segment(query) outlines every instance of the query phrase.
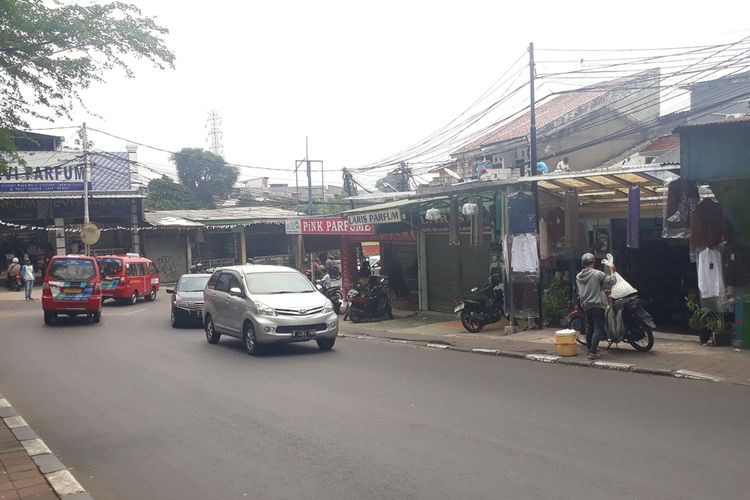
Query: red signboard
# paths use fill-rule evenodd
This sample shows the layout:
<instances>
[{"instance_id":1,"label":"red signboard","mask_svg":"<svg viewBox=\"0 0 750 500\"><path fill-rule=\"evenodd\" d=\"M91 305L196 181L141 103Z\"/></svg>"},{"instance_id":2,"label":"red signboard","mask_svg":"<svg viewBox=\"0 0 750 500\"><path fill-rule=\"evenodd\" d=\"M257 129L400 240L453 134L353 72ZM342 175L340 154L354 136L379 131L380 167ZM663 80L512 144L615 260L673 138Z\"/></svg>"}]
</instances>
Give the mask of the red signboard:
<instances>
[{"instance_id":1,"label":"red signboard","mask_svg":"<svg viewBox=\"0 0 750 500\"><path fill-rule=\"evenodd\" d=\"M374 226L369 224L365 225L350 225L347 221L341 218L332 217L328 218L300 218L300 230L301 234L326 234L335 235L339 234L360 235L371 235L375 233Z\"/></svg>"}]
</instances>

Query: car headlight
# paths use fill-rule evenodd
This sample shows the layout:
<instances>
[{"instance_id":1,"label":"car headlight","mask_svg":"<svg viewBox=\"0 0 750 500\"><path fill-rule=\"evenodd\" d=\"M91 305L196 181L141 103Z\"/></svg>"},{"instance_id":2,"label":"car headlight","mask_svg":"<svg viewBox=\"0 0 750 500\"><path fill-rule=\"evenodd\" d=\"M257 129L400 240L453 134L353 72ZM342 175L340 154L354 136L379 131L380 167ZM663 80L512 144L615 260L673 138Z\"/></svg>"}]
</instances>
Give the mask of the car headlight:
<instances>
[{"instance_id":1,"label":"car headlight","mask_svg":"<svg viewBox=\"0 0 750 500\"><path fill-rule=\"evenodd\" d=\"M331 301L329 299L324 306L322 312L325 313L330 313L334 311L333 305Z\"/></svg>"},{"instance_id":2,"label":"car headlight","mask_svg":"<svg viewBox=\"0 0 750 500\"><path fill-rule=\"evenodd\" d=\"M264 316L277 316L277 314L275 310L269 306L266 305L261 303L256 303L256 310L257 314Z\"/></svg>"}]
</instances>

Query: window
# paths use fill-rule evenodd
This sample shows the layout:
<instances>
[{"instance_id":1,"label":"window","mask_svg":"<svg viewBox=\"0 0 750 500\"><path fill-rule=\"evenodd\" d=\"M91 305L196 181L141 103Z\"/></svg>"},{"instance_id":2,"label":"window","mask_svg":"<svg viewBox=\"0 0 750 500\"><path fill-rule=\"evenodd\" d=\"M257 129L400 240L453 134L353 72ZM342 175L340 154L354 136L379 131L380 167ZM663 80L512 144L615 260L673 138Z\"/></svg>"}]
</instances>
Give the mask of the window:
<instances>
[{"instance_id":1,"label":"window","mask_svg":"<svg viewBox=\"0 0 750 500\"><path fill-rule=\"evenodd\" d=\"M49 274L54 280L69 281L87 281L96 277L96 269L93 261L88 259L61 258L53 261L50 268Z\"/></svg>"},{"instance_id":2,"label":"window","mask_svg":"<svg viewBox=\"0 0 750 500\"><path fill-rule=\"evenodd\" d=\"M231 276L230 274L230 281L228 287L228 291L232 288L238 288L242 291L242 286L238 277L237 276L232 274Z\"/></svg>"},{"instance_id":3,"label":"window","mask_svg":"<svg viewBox=\"0 0 750 500\"><path fill-rule=\"evenodd\" d=\"M134 276L136 275L136 271L134 265L131 263L126 263L125 265L126 271L126 275L129 276Z\"/></svg>"},{"instance_id":4,"label":"window","mask_svg":"<svg viewBox=\"0 0 750 500\"><path fill-rule=\"evenodd\" d=\"M494 158L493 156L493 161L492 168L499 169L505 168L504 167L504 158L501 156L495 156Z\"/></svg>"},{"instance_id":5,"label":"window","mask_svg":"<svg viewBox=\"0 0 750 500\"><path fill-rule=\"evenodd\" d=\"M249 292L253 294L272 294L295 293L308 293L316 291L311 282L301 274L294 272L269 272L267 273L249 273L245 275L248 286Z\"/></svg>"},{"instance_id":6,"label":"window","mask_svg":"<svg viewBox=\"0 0 750 500\"><path fill-rule=\"evenodd\" d=\"M141 276L146 276L148 273L148 265L145 263L139 263L137 264L138 268L138 275Z\"/></svg>"},{"instance_id":7,"label":"window","mask_svg":"<svg viewBox=\"0 0 750 500\"><path fill-rule=\"evenodd\" d=\"M157 274L159 273L158 269L154 263L152 261L149 265L149 268L150 274Z\"/></svg>"},{"instance_id":8,"label":"window","mask_svg":"<svg viewBox=\"0 0 750 500\"><path fill-rule=\"evenodd\" d=\"M221 273L218 280L216 287L216 291L228 293L233 276L229 273Z\"/></svg>"},{"instance_id":9,"label":"window","mask_svg":"<svg viewBox=\"0 0 750 500\"><path fill-rule=\"evenodd\" d=\"M210 278L207 284L207 288L210 289L216 289L220 273L216 271Z\"/></svg>"},{"instance_id":10,"label":"window","mask_svg":"<svg viewBox=\"0 0 750 500\"><path fill-rule=\"evenodd\" d=\"M122 271L122 262L120 259L108 258L97 259L101 274L105 276L117 276L121 275Z\"/></svg>"},{"instance_id":11,"label":"window","mask_svg":"<svg viewBox=\"0 0 750 500\"><path fill-rule=\"evenodd\" d=\"M198 292L203 290L209 280L209 275L203 276L192 276L182 277L177 286L177 290L183 292Z\"/></svg>"}]
</instances>

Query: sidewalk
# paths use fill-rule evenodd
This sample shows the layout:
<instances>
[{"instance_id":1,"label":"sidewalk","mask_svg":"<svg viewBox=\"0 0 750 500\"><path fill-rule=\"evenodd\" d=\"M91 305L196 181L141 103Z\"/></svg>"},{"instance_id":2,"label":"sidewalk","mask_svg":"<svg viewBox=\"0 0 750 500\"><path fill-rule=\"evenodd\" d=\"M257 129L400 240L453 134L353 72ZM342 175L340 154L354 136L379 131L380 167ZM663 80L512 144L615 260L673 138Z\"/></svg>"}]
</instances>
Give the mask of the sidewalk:
<instances>
[{"instance_id":1,"label":"sidewalk","mask_svg":"<svg viewBox=\"0 0 750 500\"><path fill-rule=\"evenodd\" d=\"M57 458L40 438L28 425L22 417L17 415L14 409L0 393L0 500L32 499L41 500L91 500L91 496L85 491L68 470Z\"/></svg>"},{"instance_id":2,"label":"sidewalk","mask_svg":"<svg viewBox=\"0 0 750 500\"><path fill-rule=\"evenodd\" d=\"M341 332L344 336L357 337L364 336L402 342L412 342L431 347L442 348L500 356L507 356L567 364L641 372L662 375L718 381L750 385L750 349L740 349L736 347L716 347L700 346L696 336L655 333L655 343L652 351L645 353L636 352L628 343L607 349L604 341L599 350L600 358L596 363L586 359L584 346L578 345L578 356L559 358L554 343L554 329L526 331L504 336L505 322L489 325L480 334L472 334L465 331L460 322L452 315L436 313L414 313L395 311L396 320L354 324L348 321L341 321Z\"/></svg>"}]
</instances>

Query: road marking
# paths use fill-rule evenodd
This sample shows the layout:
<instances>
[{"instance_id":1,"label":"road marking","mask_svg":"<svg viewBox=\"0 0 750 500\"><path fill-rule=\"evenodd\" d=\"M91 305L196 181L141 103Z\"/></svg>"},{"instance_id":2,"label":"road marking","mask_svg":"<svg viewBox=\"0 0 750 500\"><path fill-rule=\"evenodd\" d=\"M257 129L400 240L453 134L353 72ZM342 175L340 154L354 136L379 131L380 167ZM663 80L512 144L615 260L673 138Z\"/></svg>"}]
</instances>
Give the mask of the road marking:
<instances>
[{"instance_id":1,"label":"road marking","mask_svg":"<svg viewBox=\"0 0 750 500\"><path fill-rule=\"evenodd\" d=\"M446 349L449 347L446 345L439 344L427 343L426 346L431 348Z\"/></svg>"},{"instance_id":2,"label":"road marking","mask_svg":"<svg viewBox=\"0 0 750 500\"><path fill-rule=\"evenodd\" d=\"M20 442L26 450L28 454L32 456L44 454L51 454L51 451L41 439L32 439L26 440Z\"/></svg>"},{"instance_id":3,"label":"road marking","mask_svg":"<svg viewBox=\"0 0 750 500\"><path fill-rule=\"evenodd\" d=\"M127 316L139 313L147 310L147 308L144 308L136 310L127 312L122 314L121 316Z\"/></svg>"},{"instance_id":4,"label":"road marking","mask_svg":"<svg viewBox=\"0 0 750 500\"><path fill-rule=\"evenodd\" d=\"M558 361L561 357L560 356L541 354L529 354L524 357L528 360L539 361L547 363L554 363Z\"/></svg>"},{"instance_id":5,"label":"road marking","mask_svg":"<svg viewBox=\"0 0 750 500\"><path fill-rule=\"evenodd\" d=\"M62 497L67 495L71 495L85 492L84 488L78 482L68 470L62 470L45 475L47 479L57 494Z\"/></svg>"},{"instance_id":6,"label":"road marking","mask_svg":"<svg viewBox=\"0 0 750 500\"><path fill-rule=\"evenodd\" d=\"M28 425L24 419L20 416L13 416L15 417L10 417L3 419L8 428L12 429L22 427L27 427Z\"/></svg>"},{"instance_id":7,"label":"road marking","mask_svg":"<svg viewBox=\"0 0 750 500\"><path fill-rule=\"evenodd\" d=\"M695 380L701 380L708 381L719 382L723 379L707 374L693 371L689 370L679 369L674 372L674 376L679 378L683 378Z\"/></svg>"}]
</instances>

